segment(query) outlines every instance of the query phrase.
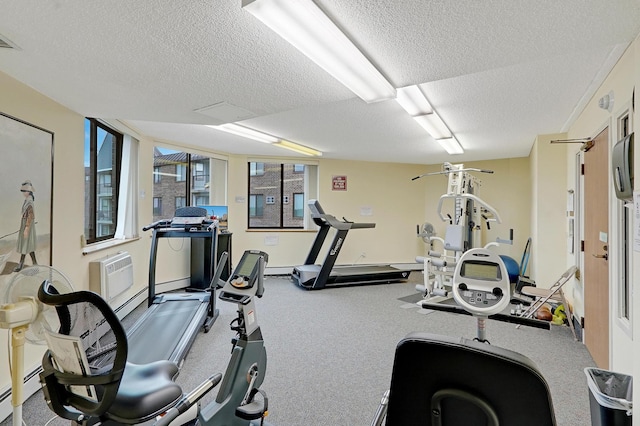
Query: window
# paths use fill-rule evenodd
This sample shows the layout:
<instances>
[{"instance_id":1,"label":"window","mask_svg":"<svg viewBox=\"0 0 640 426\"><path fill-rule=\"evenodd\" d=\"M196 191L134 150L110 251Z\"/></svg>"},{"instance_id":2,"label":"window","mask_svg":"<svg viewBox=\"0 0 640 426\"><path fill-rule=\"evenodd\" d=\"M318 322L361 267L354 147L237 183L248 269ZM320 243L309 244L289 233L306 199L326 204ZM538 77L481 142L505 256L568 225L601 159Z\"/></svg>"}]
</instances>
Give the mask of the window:
<instances>
[{"instance_id":1,"label":"window","mask_svg":"<svg viewBox=\"0 0 640 426\"><path fill-rule=\"evenodd\" d=\"M265 171L264 170L264 163L258 162L253 162L251 163L250 164L250 176L260 176L264 175Z\"/></svg>"},{"instance_id":2,"label":"window","mask_svg":"<svg viewBox=\"0 0 640 426\"><path fill-rule=\"evenodd\" d=\"M193 162L193 168L194 186L198 185L199 186L204 186L206 179L205 170L205 166L201 159L197 162Z\"/></svg>"},{"instance_id":3,"label":"window","mask_svg":"<svg viewBox=\"0 0 640 426\"><path fill-rule=\"evenodd\" d=\"M185 164L176 164L176 181L181 182L187 181L186 180L186 175L187 175L186 171L187 169Z\"/></svg>"},{"instance_id":4,"label":"window","mask_svg":"<svg viewBox=\"0 0 640 426\"><path fill-rule=\"evenodd\" d=\"M620 255L618 261L618 268L620 272L619 278L618 301L618 317L630 324L631 317L632 284L633 234L632 221L633 209L625 207L623 201L618 201L619 221L619 241L618 248ZM618 118L618 141L631 133L631 129L630 116L628 111Z\"/></svg>"},{"instance_id":5,"label":"window","mask_svg":"<svg viewBox=\"0 0 640 426\"><path fill-rule=\"evenodd\" d=\"M111 181L112 175L110 174L99 174L98 176L100 181L99 188L99 193L107 193L111 191L111 186L112 188Z\"/></svg>"},{"instance_id":6,"label":"window","mask_svg":"<svg viewBox=\"0 0 640 426\"><path fill-rule=\"evenodd\" d=\"M85 237L87 244L113 238L116 232L118 205L118 198L123 148L123 134L122 134L93 118L86 118L85 123Z\"/></svg>"},{"instance_id":7,"label":"window","mask_svg":"<svg viewBox=\"0 0 640 426\"><path fill-rule=\"evenodd\" d=\"M178 196L180 197L175 197L175 205L176 209L178 209L186 206L186 197L182 196Z\"/></svg>"},{"instance_id":8,"label":"window","mask_svg":"<svg viewBox=\"0 0 640 426\"><path fill-rule=\"evenodd\" d=\"M176 209L188 206L226 205L226 187L227 161L198 154L161 147L154 147L154 176L153 197L162 199L163 203L158 211L154 203L153 221L173 218ZM170 178L159 181L154 181L157 174Z\"/></svg>"},{"instance_id":9,"label":"window","mask_svg":"<svg viewBox=\"0 0 640 426\"><path fill-rule=\"evenodd\" d=\"M249 195L249 216L252 218L259 217L263 216L264 209L263 200L264 196L260 194L254 195Z\"/></svg>"},{"instance_id":10,"label":"window","mask_svg":"<svg viewBox=\"0 0 640 426\"><path fill-rule=\"evenodd\" d=\"M153 215L156 216L161 216L162 214L162 198L160 197L154 197L153 200Z\"/></svg>"},{"instance_id":11,"label":"window","mask_svg":"<svg viewBox=\"0 0 640 426\"><path fill-rule=\"evenodd\" d=\"M293 210L293 217L296 218L302 218L304 215L304 210L305 206L304 199L304 194L302 193L294 193L293 196L294 203Z\"/></svg>"},{"instance_id":12,"label":"window","mask_svg":"<svg viewBox=\"0 0 640 426\"><path fill-rule=\"evenodd\" d=\"M105 225L109 225L104 223L106 221L113 221L112 212L112 200L109 198L104 198L104 197L100 199L100 207L98 211L99 213L99 220Z\"/></svg>"},{"instance_id":13,"label":"window","mask_svg":"<svg viewBox=\"0 0 640 426\"><path fill-rule=\"evenodd\" d=\"M317 166L309 164L248 162L249 180L248 188L249 198L249 228L298 228L303 229L305 225L305 209L304 200L317 197Z\"/></svg>"},{"instance_id":14,"label":"window","mask_svg":"<svg viewBox=\"0 0 640 426\"><path fill-rule=\"evenodd\" d=\"M154 167L153 177L154 177L153 183L159 183L161 182L161 178L160 167Z\"/></svg>"},{"instance_id":15,"label":"window","mask_svg":"<svg viewBox=\"0 0 640 426\"><path fill-rule=\"evenodd\" d=\"M196 206L202 206L209 205L209 199L208 195L195 195L194 198L193 205Z\"/></svg>"}]
</instances>

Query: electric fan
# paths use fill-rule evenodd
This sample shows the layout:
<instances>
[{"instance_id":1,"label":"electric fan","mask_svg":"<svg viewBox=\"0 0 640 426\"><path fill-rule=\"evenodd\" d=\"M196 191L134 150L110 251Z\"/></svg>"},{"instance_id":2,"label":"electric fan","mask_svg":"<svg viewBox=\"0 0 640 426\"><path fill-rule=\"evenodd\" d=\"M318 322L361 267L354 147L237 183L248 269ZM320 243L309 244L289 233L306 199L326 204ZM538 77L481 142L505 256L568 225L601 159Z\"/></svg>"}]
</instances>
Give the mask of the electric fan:
<instances>
[{"instance_id":1,"label":"electric fan","mask_svg":"<svg viewBox=\"0 0 640 426\"><path fill-rule=\"evenodd\" d=\"M62 294L74 291L69 281L62 273L51 267L40 265L35 265L23 269L14 276L9 282L0 289L0 328L11 329L12 361L12 389L13 425L17 426L22 424L22 417L24 362L24 345L25 341L36 344L46 344L45 335L45 330L57 331L59 327L58 317L54 308L43 304L39 301L37 295L40 285L46 280L52 283L58 292Z\"/></svg>"},{"instance_id":2,"label":"electric fan","mask_svg":"<svg viewBox=\"0 0 640 426\"><path fill-rule=\"evenodd\" d=\"M428 222L426 222L422 225L421 232L418 234L426 244L430 244L431 242L431 238L436 235L436 233L432 224Z\"/></svg>"}]
</instances>

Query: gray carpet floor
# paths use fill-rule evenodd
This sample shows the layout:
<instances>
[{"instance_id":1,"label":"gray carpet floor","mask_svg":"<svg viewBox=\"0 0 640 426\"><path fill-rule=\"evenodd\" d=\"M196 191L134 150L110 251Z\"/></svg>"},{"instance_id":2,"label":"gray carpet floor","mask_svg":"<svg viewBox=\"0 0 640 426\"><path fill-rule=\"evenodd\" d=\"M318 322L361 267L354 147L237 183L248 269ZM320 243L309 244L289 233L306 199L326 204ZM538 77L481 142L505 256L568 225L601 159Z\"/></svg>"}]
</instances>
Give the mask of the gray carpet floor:
<instances>
[{"instance_id":1,"label":"gray carpet floor","mask_svg":"<svg viewBox=\"0 0 640 426\"><path fill-rule=\"evenodd\" d=\"M415 297L414 283L422 278L419 273L412 273L410 282L404 283L329 288L319 291L308 291L294 286L288 277L270 277L265 280L265 296L257 301L257 313L264 337L268 355L267 375L262 387L269 396L269 422L276 426L317 425L369 425L384 391L388 388L396 344L408 333L418 331L471 338L475 337L476 325L473 317L421 309L416 304L405 302ZM591 424L589 410L589 393L584 368L595 365L583 344L574 341L568 326L555 326L549 331L524 327L517 329L513 324L489 321L487 335L492 344L525 354L536 363L547 381L551 390L558 426L582 426ZM185 362L178 380L184 389L190 389L212 373L224 371L231 350L229 322L235 318L236 305L219 301L220 316L209 333L199 335ZM53 417L39 392L25 402L23 418L26 425L44 425ZM513 390L526 396L526 391L513 382ZM416 364L438 362L431 359L415 359ZM59 419L52 419L51 425L68 424ZM1 425L11 425L9 417ZM214 395L208 395L203 402L213 399Z\"/></svg>"}]
</instances>

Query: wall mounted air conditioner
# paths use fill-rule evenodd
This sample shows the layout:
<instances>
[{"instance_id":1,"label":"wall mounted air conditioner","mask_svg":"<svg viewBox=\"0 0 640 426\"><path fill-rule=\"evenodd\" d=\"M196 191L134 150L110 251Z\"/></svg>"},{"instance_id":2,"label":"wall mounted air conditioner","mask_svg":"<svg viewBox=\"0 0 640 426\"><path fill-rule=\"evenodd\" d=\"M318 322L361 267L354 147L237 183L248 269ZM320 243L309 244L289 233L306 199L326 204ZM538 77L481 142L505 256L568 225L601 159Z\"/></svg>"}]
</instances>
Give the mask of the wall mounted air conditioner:
<instances>
[{"instance_id":1,"label":"wall mounted air conditioner","mask_svg":"<svg viewBox=\"0 0 640 426\"><path fill-rule=\"evenodd\" d=\"M128 252L121 252L90 262L89 267L90 276L89 277L91 290L101 295L107 302L111 302L115 298L133 286L133 268L132 259Z\"/></svg>"}]
</instances>

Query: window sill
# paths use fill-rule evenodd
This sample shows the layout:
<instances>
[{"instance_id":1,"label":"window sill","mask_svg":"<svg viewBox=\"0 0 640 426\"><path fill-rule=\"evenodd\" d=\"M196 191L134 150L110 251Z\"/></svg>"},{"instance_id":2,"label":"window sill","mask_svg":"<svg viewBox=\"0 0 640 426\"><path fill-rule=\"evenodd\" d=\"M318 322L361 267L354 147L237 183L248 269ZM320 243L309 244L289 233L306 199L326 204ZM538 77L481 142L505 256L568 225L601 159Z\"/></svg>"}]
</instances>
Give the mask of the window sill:
<instances>
[{"instance_id":1,"label":"window sill","mask_svg":"<svg viewBox=\"0 0 640 426\"><path fill-rule=\"evenodd\" d=\"M121 239L113 239L84 246L82 250L82 254L85 255L99 251L128 243L139 240L141 237L131 237L133 238Z\"/></svg>"}]
</instances>

